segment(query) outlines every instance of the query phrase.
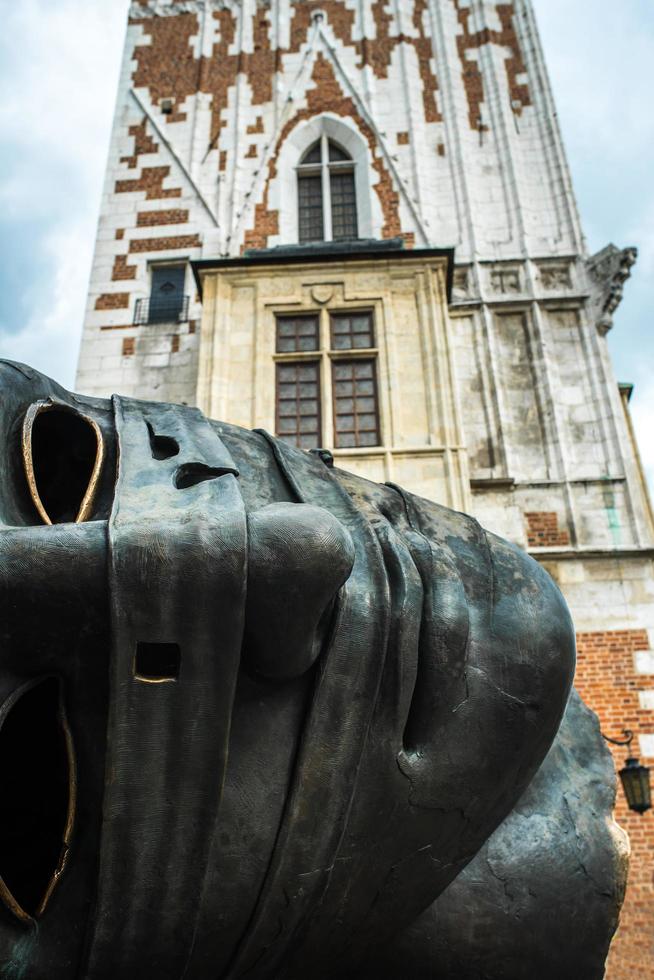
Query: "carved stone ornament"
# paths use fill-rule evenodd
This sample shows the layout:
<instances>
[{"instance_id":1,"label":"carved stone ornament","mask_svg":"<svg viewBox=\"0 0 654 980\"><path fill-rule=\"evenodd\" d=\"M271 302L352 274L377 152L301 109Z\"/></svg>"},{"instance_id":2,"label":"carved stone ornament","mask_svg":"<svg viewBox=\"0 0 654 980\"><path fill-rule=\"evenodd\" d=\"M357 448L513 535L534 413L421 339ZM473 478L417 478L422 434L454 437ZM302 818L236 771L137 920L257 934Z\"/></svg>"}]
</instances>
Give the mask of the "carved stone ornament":
<instances>
[{"instance_id":1,"label":"carved stone ornament","mask_svg":"<svg viewBox=\"0 0 654 980\"><path fill-rule=\"evenodd\" d=\"M572 288L571 270L569 262L563 263L547 263L540 266L539 272L542 288L549 291L560 290L566 290Z\"/></svg>"},{"instance_id":2,"label":"carved stone ornament","mask_svg":"<svg viewBox=\"0 0 654 980\"><path fill-rule=\"evenodd\" d=\"M460 267L454 269L453 284L453 296L455 300L463 300L468 298L470 290L470 270L466 267Z\"/></svg>"},{"instance_id":3,"label":"carved stone ornament","mask_svg":"<svg viewBox=\"0 0 654 980\"><path fill-rule=\"evenodd\" d=\"M551 978L541 948L556 943L557 975L599 979L619 907L625 868L605 832L614 784L595 724L571 725L542 770L568 701L575 663L574 633L565 602L549 575L523 551L484 531L476 521L391 486L379 486L328 465L329 457L300 451L268 435L209 420L197 409L114 396L109 401L73 395L25 365L0 361L0 577L2 641L0 648L0 975L35 980L310 980L445 977ZM481 850L492 873L527 891L528 937L517 913L502 915L502 893L481 863L482 890L464 870ZM593 766L607 787L584 813L583 789ZM556 892L565 897L565 928L552 939ZM425 929L423 915L436 902L435 920ZM580 861L598 886L590 889Z\"/></svg>"},{"instance_id":4,"label":"carved stone ornament","mask_svg":"<svg viewBox=\"0 0 654 980\"><path fill-rule=\"evenodd\" d=\"M634 246L620 249L610 244L588 260L588 268L592 290L592 301L597 328L601 335L605 335L613 327L613 316L623 299L624 285L631 275L631 270L637 261L638 251Z\"/></svg>"},{"instance_id":5,"label":"carved stone ornament","mask_svg":"<svg viewBox=\"0 0 654 980\"><path fill-rule=\"evenodd\" d=\"M320 305L324 305L332 299L334 292L334 285L327 283L323 284L316 284L311 287L311 296L315 302Z\"/></svg>"},{"instance_id":6,"label":"carved stone ornament","mask_svg":"<svg viewBox=\"0 0 654 980\"><path fill-rule=\"evenodd\" d=\"M501 267L491 270L490 277L491 288L495 293L514 294L520 293L521 288L521 281L520 270L517 268L504 268Z\"/></svg>"}]
</instances>

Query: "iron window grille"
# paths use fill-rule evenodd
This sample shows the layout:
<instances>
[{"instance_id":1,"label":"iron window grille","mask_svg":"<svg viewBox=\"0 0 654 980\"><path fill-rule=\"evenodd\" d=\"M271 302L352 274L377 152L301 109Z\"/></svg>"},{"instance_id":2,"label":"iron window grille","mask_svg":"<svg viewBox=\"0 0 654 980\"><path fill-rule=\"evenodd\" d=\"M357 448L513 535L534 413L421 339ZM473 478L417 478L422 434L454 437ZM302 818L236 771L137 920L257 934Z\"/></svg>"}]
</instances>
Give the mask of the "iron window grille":
<instances>
[{"instance_id":1,"label":"iron window grille","mask_svg":"<svg viewBox=\"0 0 654 980\"><path fill-rule=\"evenodd\" d=\"M166 303L159 299L155 302L150 298L137 299L135 306L134 319L134 325L141 325L161 323L183 323L189 320L189 305L190 299L189 295L183 295L174 297L170 303Z\"/></svg>"}]
</instances>

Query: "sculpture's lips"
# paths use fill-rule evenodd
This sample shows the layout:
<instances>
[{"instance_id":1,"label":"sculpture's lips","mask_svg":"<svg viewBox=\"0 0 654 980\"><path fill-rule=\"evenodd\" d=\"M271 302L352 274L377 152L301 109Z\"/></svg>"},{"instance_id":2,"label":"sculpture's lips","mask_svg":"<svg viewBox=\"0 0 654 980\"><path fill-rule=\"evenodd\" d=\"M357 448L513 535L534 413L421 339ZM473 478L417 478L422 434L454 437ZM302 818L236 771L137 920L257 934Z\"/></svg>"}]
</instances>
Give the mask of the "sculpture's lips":
<instances>
[{"instance_id":1,"label":"sculpture's lips","mask_svg":"<svg viewBox=\"0 0 654 980\"><path fill-rule=\"evenodd\" d=\"M18 919L28 922L42 915L65 866L73 827L76 799L76 773L72 741L64 709L62 684L55 676L46 676L21 682L14 679L3 684L0 694L0 771L3 783L3 803L0 813L0 899Z\"/></svg>"}]
</instances>

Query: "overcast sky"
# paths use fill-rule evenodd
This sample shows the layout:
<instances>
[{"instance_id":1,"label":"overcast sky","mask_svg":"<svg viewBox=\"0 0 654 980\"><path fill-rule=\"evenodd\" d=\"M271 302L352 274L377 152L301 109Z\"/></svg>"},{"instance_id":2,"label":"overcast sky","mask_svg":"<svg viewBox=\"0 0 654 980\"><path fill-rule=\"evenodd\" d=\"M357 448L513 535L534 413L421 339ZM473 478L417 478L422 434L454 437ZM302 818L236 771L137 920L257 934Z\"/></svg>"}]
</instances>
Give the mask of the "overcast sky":
<instances>
[{"instance_id":1,"label":"overcast sky","mask_svg":"<svg viewBox=\"0 0 654 980\"><path fill-rule=\"evenodd\" d=\"M31 363L70 388L73 383L128 5L125 0L0 0L0 355ZM591 251L613 241L617 246L636 245L641 253L609 341L618 379L636 383L632 407L644 462L654 483L654 335L650 323L654 292L654 113L652 106L654 51L654 2L645 0L534 0L584 225Z\"/></svg>"}]
</instances>

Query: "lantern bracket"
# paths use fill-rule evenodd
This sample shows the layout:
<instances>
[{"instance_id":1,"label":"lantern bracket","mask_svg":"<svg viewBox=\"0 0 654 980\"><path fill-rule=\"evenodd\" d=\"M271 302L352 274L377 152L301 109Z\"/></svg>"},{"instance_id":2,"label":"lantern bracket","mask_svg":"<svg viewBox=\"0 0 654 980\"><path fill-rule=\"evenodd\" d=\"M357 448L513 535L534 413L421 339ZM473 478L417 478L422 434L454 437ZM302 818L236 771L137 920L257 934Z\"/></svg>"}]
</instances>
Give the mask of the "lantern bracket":
<instances>
[{"instance_id":1,"label":"lantern bracket","mask_svg":"<svg viewBox=\"0 0 654 980\"><path fill-rule=\"evenodd\" d=\"M634 733L628 729L623 729L624 739L615 739L608 736L601 732L602 737L608 742L617 746L627 746L629 748L634 738Z\"/></svg>"}]
</instances>

